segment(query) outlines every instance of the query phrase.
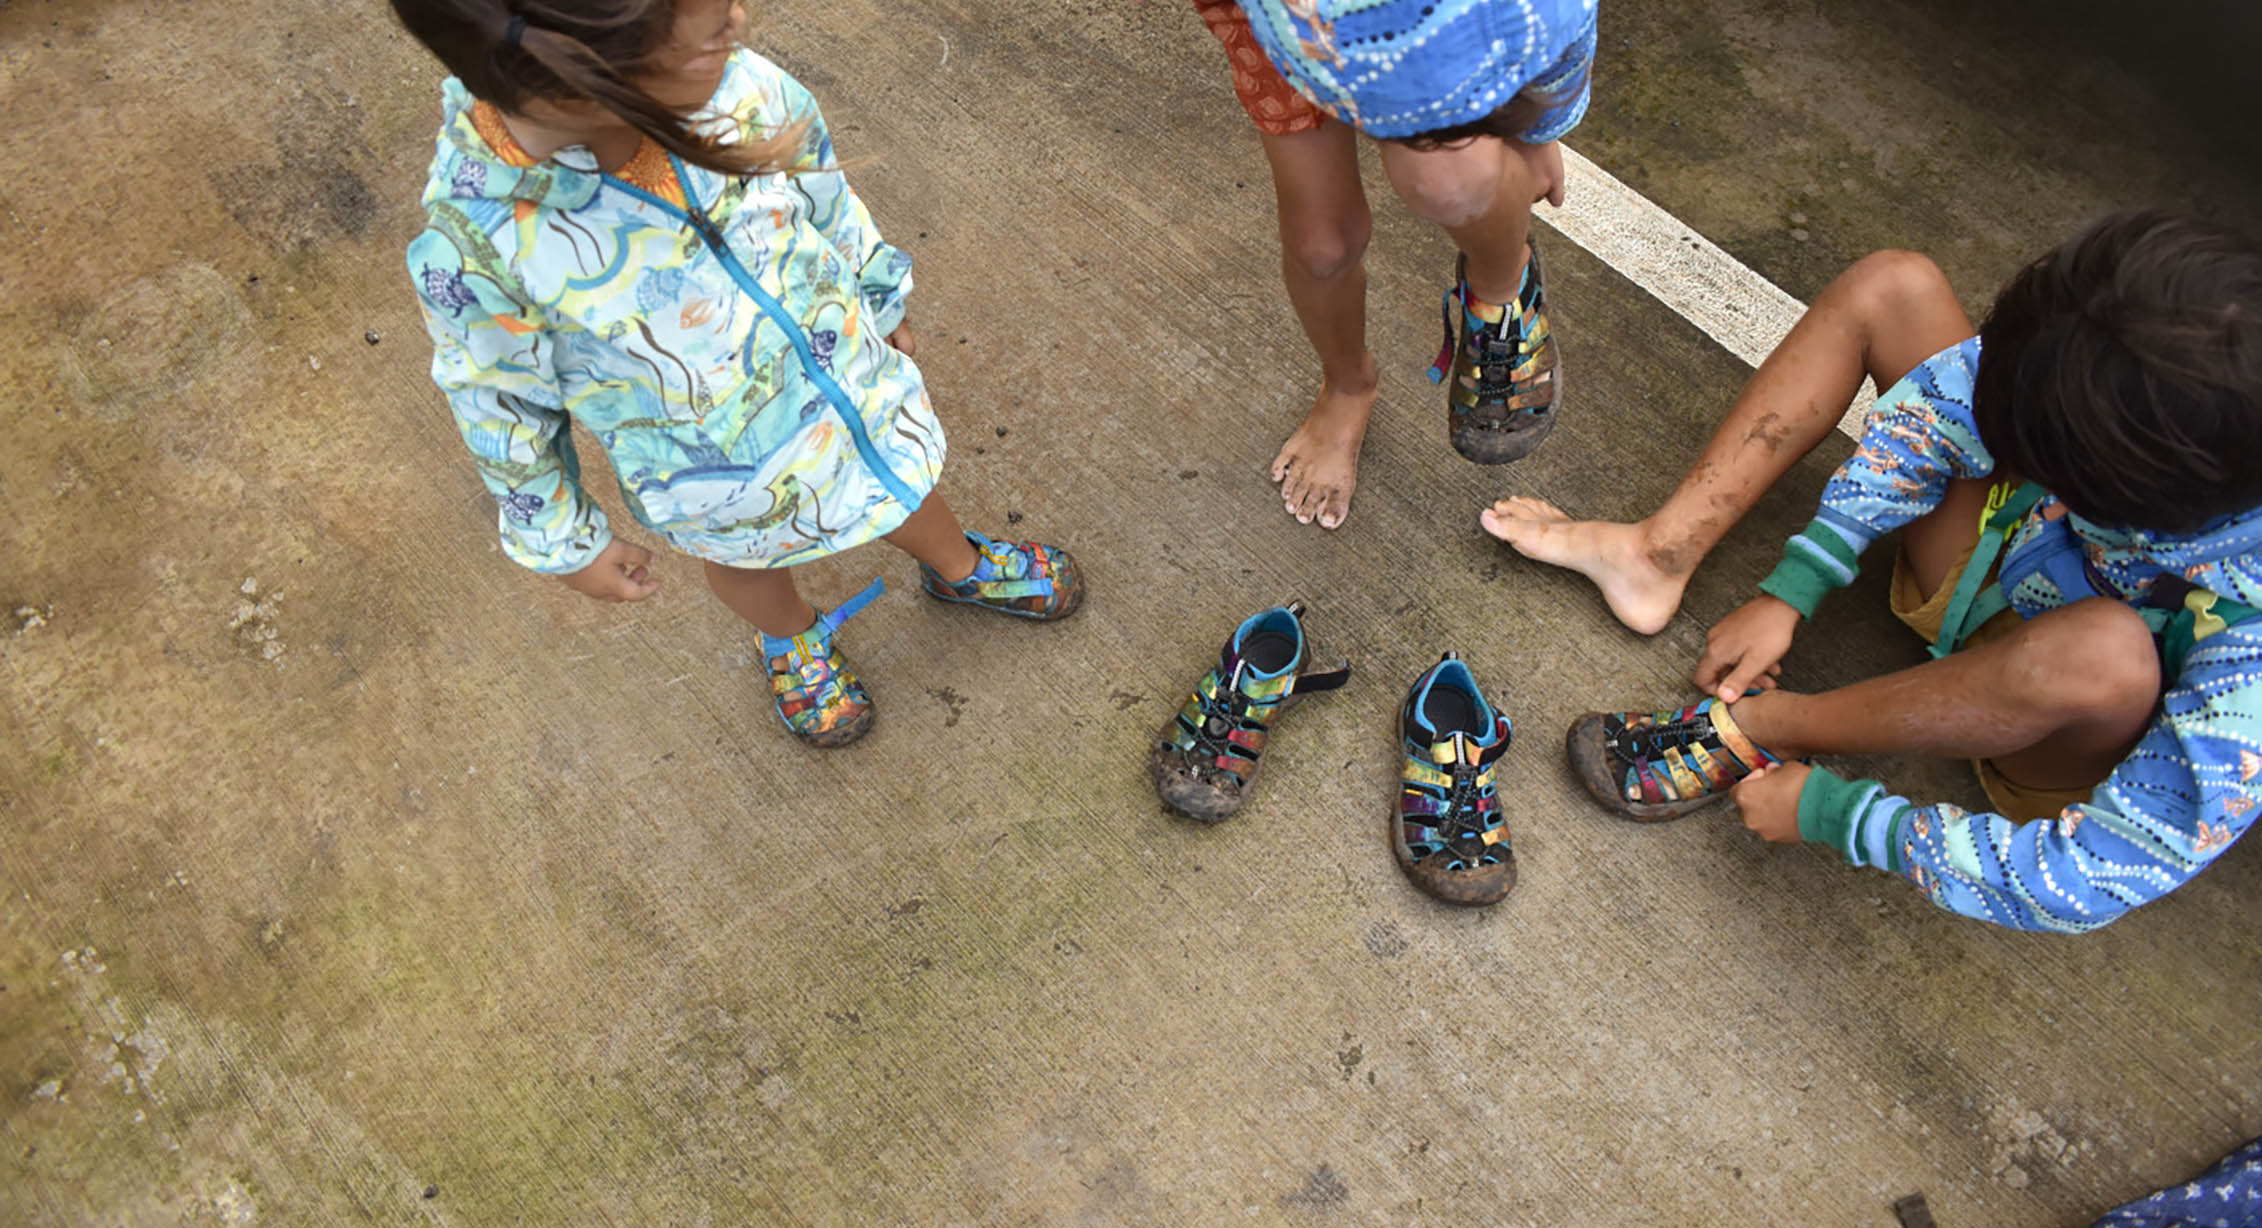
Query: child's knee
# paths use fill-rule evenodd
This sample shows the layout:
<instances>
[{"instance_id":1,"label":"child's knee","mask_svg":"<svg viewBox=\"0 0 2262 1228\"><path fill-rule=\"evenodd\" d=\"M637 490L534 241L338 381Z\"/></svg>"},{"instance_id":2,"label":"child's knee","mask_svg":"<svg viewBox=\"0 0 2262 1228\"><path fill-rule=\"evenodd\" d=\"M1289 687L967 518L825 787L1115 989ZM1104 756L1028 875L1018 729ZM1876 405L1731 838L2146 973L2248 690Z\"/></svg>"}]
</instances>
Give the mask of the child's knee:
<instances>
[{"instance_id":1,"label":"child's knee","mask_svg":"<svg viewBox=\"0 0 2262 1228\"><path fill-rule=\"evenodd\" d=\"M1384 165L1396 193L1412 214L1443 227L1458 228L1474 223L1491 209L1501 187L1503 150L1497 140L1480 139L1451 147L1425 151L1387 144L1384 148Z\"/></svg>"},{"instance_id":2,"label":"child's knee","mask_svg":"<svg viewBox=\"0 0 2262 1228\"><path fill-rule=\"evenodd\" d=\"M2150 710L2160 694L2160 667L2151 629L2140 614L2119 600L2095 596L2040 615L2025 626L2022 666L2054 703L2076 712L2099 715Z\"/></svg>"},{"instance_id":3,"label":"child's knee","mask_svg":"<svg viewBox=\"0 0 2262 1228\"><path fill-rule=\"evenodd\" d=\"M1915 307L1935 302L1944 297L1953 303L1954 293L1945 275L1931 259L1918 252L1888 248L1870 254L1854 264L1843 277L1856 299L1857 308L1868 318L1905 319Z\"/></svg>"},{"instance_id":4,"label":"child's knee","mask_svg":"<svg viewBox=\"0 0 2262 1228\"><path fill-rule=\"evenodd\" d=\"M1360 216L1353 218L1330 219L1322 223L1294 228L1284 238L1284 256L1307 276L1316 281L1332 281L1356 267L1362 259L1371 235L1371 218Z\"/></svg>"}]
</instances>

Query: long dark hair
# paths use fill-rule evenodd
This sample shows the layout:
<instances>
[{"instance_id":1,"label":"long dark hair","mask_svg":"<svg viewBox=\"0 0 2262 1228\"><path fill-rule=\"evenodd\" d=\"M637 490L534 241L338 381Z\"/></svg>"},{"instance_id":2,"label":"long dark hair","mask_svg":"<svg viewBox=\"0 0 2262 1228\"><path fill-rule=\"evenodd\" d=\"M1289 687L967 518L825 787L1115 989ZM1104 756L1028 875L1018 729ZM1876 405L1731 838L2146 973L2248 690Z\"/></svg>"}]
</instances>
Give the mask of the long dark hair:
<instances>
[{"instance_id":1,"label":"long dark hair","mask_svg":"<svg viewBox=\"0 0 2262 1228\"><path fill-rule=\"evenodd\" d=\"M2262 505L2262 243L2195 216L2159 210L2134 210L2106 216L2020 272L2000 293L1980 331L1982 349L1972 405L1980 436L2000 468L2034 480L2090 521L2121 528L2190 532L2221 516Z\"/></svg>"},{"instance_id":2,"label":"long dark hair","mask_svg":"<svg viewBox=\"0 0 2262 1228\"><path fill-rule=\"evenodd\" d=\"M795 162L803 131L796 127L729 144L694 131L685 118L635 85L634 78L665 45L673 29L676 0L391 0L396 16L475 96L507 112L521 111L528 100L597 104L688 163L730 175L782 169Z\"/></svg>"}]
</instances>

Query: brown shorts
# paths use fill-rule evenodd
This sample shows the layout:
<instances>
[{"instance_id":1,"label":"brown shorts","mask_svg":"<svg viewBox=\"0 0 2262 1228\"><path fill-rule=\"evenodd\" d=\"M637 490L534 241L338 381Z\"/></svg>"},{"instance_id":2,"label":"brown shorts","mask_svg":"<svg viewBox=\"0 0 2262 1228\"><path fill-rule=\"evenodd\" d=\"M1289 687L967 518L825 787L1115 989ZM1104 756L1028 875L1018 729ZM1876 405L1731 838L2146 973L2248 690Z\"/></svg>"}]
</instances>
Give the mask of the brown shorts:
<instances>
[{"instance_id":1,"label":"brown shorts","mask_svg":"<svg viewBox=\"0 0 2262 1228\"><path fill-rule=\"evenodd\" d=\"M1254 37L1245 14L1234 0L1193 0L1213 35L1223 44L1232 70L1236 95L1258 130L1272 135L1288 135L1317 129L1328 117L1287 82L1269 60Z\"/></svg>"},{"instance_id":2,"label":"brown shorts","mask_svg":"<svg viewBox=\"0 0 2262 1228\"><path fill-rule=\"evenodd\" d=\"M1889 600L1894 615L1929 644L1938 642L1947 608L1978 544L1977 523L1972 540L1933 595L1926 600L1903 553L1896 556ZM2077 788L2041 789L2010 781L1989 760L1972 760L1981 788L1998 813L2018 822L2057 817L2066 807L2087 802L2099 781ZM1974 630L1959 649L1973 647L2000 639L2017 629L2023 619L2014 611L2005 609Z\"/></svg>"}]
</instances>

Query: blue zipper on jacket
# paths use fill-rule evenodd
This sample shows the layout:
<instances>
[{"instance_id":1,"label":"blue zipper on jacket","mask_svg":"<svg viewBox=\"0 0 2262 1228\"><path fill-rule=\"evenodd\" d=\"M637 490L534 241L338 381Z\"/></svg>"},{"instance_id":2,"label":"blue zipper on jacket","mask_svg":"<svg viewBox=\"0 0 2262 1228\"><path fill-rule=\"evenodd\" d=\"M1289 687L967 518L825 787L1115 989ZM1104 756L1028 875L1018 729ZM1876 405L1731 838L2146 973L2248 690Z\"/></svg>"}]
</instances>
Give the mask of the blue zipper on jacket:
<instances>
[{"instance_id":1,"label":"blue zipper on jacket","mask_svg":"<svg viewBox=\"0 0 2262 1228\"><path fill-rule=\"evenodd\" d=\"M802 328L774 297L761 288L731 251L723 234L703 209L694 192L685 166L672 153L668 160L687 201L688 210L608 174L605 182L688 222L737 283L786 335L799 357L804 373L817 385L847 429L860 458L891 496L907 509L914 510L924 501L883 462L852 399L819 363Z\"/></svg>"}]
</instances>

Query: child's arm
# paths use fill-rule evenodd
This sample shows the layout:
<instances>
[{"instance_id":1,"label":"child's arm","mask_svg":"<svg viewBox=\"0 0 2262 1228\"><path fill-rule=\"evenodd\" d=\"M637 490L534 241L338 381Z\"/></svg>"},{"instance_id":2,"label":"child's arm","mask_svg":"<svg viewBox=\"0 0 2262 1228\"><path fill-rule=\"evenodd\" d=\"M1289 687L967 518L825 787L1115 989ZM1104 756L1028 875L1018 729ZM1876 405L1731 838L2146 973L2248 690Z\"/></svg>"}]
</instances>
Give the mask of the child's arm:
<instances>
[{"instance_id":1,"label":"child's arm","mask_svg":"<svg viewBox=\"0 0 2262 1228\"><path fill-rule=\"evenodd\" d=\"M513 560L533 570L552 574L577 573L598 559L613 539L603 512L580 488L567 417L555 384L551 338L524 303L513 300L493 277L465 266L455 244L437 228L420 236L409 248L409 264L434 351L431 374L448 399L461 438L473 456L478 473L498 502L502 547Z\"/></svg>"},{"instance_id":2,"label":"child's arm","mask_svg":"<svg viewBox=\"0 0 2262 1228\"><path fill-rule=\"evenodd\" d=\"M1980 353L1976 336L1930 358L1877 398L1858 449L1827 483L1816 517L1787 544L1783 559L1759 587L1809 618L1827 592L1853 581L1861 553L1878 538L1917 519L1940 505L1951 479L1987 477L1994 471L1993 459L1979 438L1969 401Z\"/></svg>"},{"instance_id":3,"label":"child's arm","mask_svg":"<svg viewBox=\"0 0 2262 1228\"><path fill-rule=\"evenodd\" d=\"M1947 804L1920 806L1888 794L1874 781L1845 781L1821 769L1813 771L1798 799L1800 836L1835 848L1852 864L1885 868L1910 879L1943 909L2013 928L2060 931L2092 930L2184 884L2249 827L2262 803L2262 653L2262 625L2248 624L2220 632L2196 646L2148 732L2088 803L2069 807L2060 817L2018 824L1998 814L1974 814Z\"/></svg>"},{"instance_id":4,"label":"child's arm","mask_svg":"<svg viewBox=\"0 0 2262 1228\"><path fill-rule=\"evenodd\" d=\"M792 175L791 182L809 203L812 221L856 272L862 298L872 317L871 324L882 336L895 332L903 321L912 284L912 259L907 253L883 241L877 226L839 168L828 129L814 96L794 78L778 70L776 80L790 124L805 125L799 165L817 168Z\"/></svg>"}]
</instances>

